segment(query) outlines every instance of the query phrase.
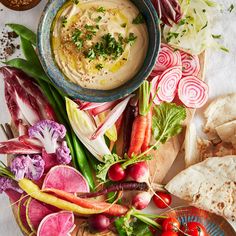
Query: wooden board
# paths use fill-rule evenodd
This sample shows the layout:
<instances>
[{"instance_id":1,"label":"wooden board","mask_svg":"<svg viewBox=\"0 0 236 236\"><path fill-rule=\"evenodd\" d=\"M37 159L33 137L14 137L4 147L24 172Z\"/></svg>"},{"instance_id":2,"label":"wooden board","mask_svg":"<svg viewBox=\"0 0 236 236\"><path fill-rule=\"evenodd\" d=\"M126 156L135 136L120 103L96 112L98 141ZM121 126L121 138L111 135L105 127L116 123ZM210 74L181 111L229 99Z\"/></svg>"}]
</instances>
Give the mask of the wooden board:
<instances>
[{"instance_id":1,"label":"wooden board","mask_svg":"<svg viewBox=\"0 0 236 236\"><path fill-rule=\"evenodd\" d=\"M156 151L152 151L153 158L149 163L149 167L152 183L162 183L163 180L170 169L183 146L185 137L185 131L188 125L191 123L194 116L196 110L194 109L187 109L187 118L184 123L185 128L183 129L182 133L175 137L169 140L166 144L162 145L160 149ZM199 57L201 69L198 76L200 79L205 80L205 68L206 58L206 54L205 52L201 54L200 53Z\"/></svg>"}]
</instances>

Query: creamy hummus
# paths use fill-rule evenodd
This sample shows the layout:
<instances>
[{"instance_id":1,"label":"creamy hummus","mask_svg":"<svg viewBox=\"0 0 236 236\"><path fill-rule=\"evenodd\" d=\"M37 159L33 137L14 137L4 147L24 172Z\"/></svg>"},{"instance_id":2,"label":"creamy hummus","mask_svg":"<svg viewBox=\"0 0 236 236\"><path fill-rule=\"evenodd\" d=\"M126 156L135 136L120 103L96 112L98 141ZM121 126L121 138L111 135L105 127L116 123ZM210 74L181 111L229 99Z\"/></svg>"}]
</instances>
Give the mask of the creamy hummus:
<instances>
[{"instance_id":1,"label":"creamy hummus","mask_svg":"<svg viewBox=\"0 0 236 236\"><path fill-rule=\"evenodd\" d=\"M123 84L132 78L138 72L142 65L146 55L148 46L148 34L146 24L135 5L130 0L82 0L78 1L74 0L66 3L58 13L54 21L52 29L52 47L56 63L60 69L70 81L86 88L94 89L107 90L115 88Z\"/></svg>"}]
</instances>

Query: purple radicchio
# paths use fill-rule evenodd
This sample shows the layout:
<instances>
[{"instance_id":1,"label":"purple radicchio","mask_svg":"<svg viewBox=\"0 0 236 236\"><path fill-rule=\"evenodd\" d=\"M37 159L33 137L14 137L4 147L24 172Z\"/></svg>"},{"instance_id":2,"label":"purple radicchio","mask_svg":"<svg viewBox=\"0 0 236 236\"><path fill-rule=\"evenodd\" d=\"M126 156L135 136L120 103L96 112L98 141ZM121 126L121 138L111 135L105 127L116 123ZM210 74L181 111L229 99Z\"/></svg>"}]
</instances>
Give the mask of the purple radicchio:
<instances>
[{"instance_id":1,"label":"purple radicchio","mask_svg":"<svg viewBox=\"0 0 236 236\"><path fill-rule=\"evenodd\" d=\"M29 134L30 138L35 138L39 140L43 145L47 153L52 154L50 153L55 153L57 149L59 146L58 141L62 141L66 134L66 128L62 125L57 123L57 122L49 120L43 120L38 122L33 126L28 129Z\"/></svg>"},{"instance_id":2,"label":"purple radicchio","mask_svg":"<svg viewBox=\"0 0 236 236\"><path fill-rule=\"evenodd\" d=\"M16 191L20 193L24 193L23 192L19 187L16 181L14 181L14 180L4 176L0 177L0 194L6 191L7 190L11 190L9 189Z\"/></svg>"},{"instance_id":3,"label":"purple radicchio","mask_svg":"<svg viewBox=\"0 0 236 236\"><path fill-rule=\"evenodd\" d=\"M64 141L63 141L61 146L57 148L56 153L57 157L57 161L61 164L65 164L65 165L70 163L72 158L70 154L70 149L68 147L66 142Z\"/></svg>"},{"instance_id":4,"label":"purple radicchio","mask_svg":"<svg viewBox=\"0 0 236 236\"><path fill-rule=\"evenodd\" d=\"M12 172L15 176L15 179L18 180L25 178L29 178L29 179L37 181L38 180L41 178L44 172L45 163L43 159L40 155L35 155L31 157L28 155L20 155L22 156L18 156L13 159L10 167Z\"/></svg>"}]
</instances>

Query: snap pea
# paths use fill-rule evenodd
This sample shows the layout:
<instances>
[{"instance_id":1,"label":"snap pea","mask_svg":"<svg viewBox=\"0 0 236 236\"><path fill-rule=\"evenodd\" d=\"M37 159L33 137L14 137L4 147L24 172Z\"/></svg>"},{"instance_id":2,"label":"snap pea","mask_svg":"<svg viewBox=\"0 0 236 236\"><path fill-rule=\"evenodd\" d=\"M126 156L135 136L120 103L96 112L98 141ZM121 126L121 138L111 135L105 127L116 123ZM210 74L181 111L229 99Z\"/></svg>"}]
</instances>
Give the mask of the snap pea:
<instances>
[{"instance_id":1,"label":"snap pea","mask_svg":"<svg viewBox=\"0 0 236 236\"><path fill-rule=\"evenodd\" d=\"M21 70L30 76L37 79L40 79L48 83L51 83L45 77L41 69L37 67L32 65L32 64L24 59L20 58L16 58L2 63L4 64L13 67L14 67Z\"/></svg>"},{"instance_id":2,"label":"snap pea","mask_svg":"<svg viewBox=\"0 0 236 236\"><path fill-rule=\"evenodd\" d=\"M18 35L29 41L35 46L36 46L36 34L32 31L26 27L22 25L16 24L5 24L8 26Z\"/></svg>"},{"instance_id":3,"label":"snap pea","mask_svg":"<svg viewBox=\"0 0 236 236\"><path fill-rule=\"evenodd\" d=\"M85 153L89 162L90 165L96 174L97 171L97 166L101 163L86 149L85 148Z\"/></svg>"},{"instance_id":4,"label":"snap pea","mask_svg":"<svg viewBox=\"0 0 236 236\"><path fill-rule=\"evenodd\" d=\"M75 149L75 153L77 160L77 162L83 175L86 179L87 180L91 190L93 191L95 188L94 179L93 181L92 173L84 151L82 147L82 145L74 133L75 132L72 132L72 136L73 144Z\"/></svg>"},{"instance_id":5,"label":"snap pea","mask_svg":"<svg viewBox=\"0 0 236 236\"><path fill-rule=\"evenodd\" d=\"M31 43L31 42L21 36L20 35L21 44L21 48L26 59L26 60L36 66L40 67L42 70L42 67L39 60L34 48Z\"/></svg>"}]
</instances>

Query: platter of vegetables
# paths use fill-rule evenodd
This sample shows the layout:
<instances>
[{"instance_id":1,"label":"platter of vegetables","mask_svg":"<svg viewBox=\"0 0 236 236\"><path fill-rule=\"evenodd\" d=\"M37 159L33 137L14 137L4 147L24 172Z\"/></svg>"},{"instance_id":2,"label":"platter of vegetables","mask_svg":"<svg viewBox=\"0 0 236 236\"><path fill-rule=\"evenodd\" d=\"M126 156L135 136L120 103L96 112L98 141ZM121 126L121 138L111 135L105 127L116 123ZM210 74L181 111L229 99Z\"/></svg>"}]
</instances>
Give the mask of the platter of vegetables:
<instances>
[{"instance_id":1,"label":"platter of vegetables","mask_svg":"<svg viewBox=\"0 0 236 236\"><path fill-rule=\"evenodd\" d=\"M175 0L151 0L161 21L162 41L158 57L151 73L136 91L116 101L96 103L73 99L55 86L42 67L37 52L36 34L25 26L11 23L6 25L20 37L21 48L24 58L16 58L3 62L0 72L4 82L5 101L11 117L9 124L0 125L6 139L0 141L0 154L7 154L7 163L0 162L0 193L8 194L18 225L24 235L50 236L87 235L118 235L122 236L145 235L177 236L182 235L197 236L234 235L235 231L224 217L235 221L236 215L235 203L228 214L210 208L211 213L206 211L201 204L196 203L201 196L185 197L188 207L172 208L173 195L182 196L183 192L178 193L171 184L185 174L191 179L185 182L191 186L182 189L192 191L193 186L190 180L198 175L192 177L188 173L195 168L201 173L208 167L206 162L195 163L189 166L166 185L163 181L182 148L190 143L191 135L189 135L190 123L194 116L195 110L204 107L208 101L210 88L205 81L206 51L208 47L215 43L208 40L211 34L208 22L210 13L216 5L214 2L206 0L179 1ZM236 183L236 175L222 175L230 184L230 191L225 193L226 197L236 190L231 184ZM219 202L219 208L228 202ZM233 157L232 166L236 166ZM185 153L190 153L189 146ZM224 48L218 44L217 48Z\"/></svg>"}]
</instances>

